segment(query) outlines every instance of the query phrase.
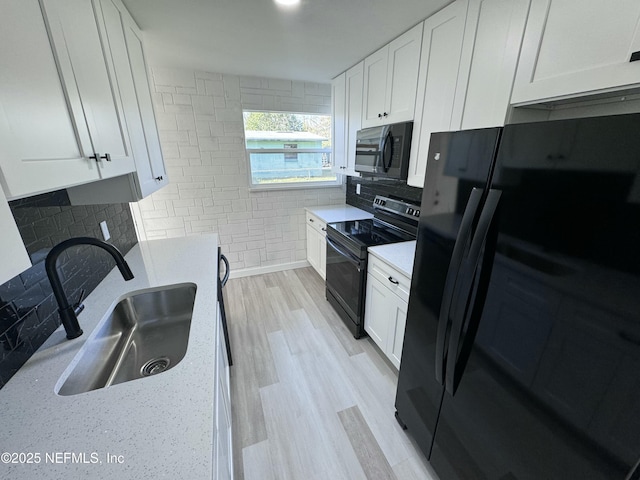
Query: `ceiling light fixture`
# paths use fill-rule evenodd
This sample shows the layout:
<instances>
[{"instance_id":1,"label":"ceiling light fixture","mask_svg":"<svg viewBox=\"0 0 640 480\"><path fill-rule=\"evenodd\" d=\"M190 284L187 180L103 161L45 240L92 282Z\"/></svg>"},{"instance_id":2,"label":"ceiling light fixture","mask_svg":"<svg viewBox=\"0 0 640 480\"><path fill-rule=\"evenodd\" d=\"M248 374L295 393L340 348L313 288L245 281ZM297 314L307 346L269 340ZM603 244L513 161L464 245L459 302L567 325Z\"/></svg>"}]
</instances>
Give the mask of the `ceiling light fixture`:
<instances>
[{"instance_id":1,"label":"ceiling light fixture","mask_svg":"<svg viewBox=\"0 0 640 480\"><path fill-rule=\"evenodd\" d=\"M294 6L300 3L300 0L275 0L276 4L283 6L289 7Z\"/></svg>"}]
</instances>

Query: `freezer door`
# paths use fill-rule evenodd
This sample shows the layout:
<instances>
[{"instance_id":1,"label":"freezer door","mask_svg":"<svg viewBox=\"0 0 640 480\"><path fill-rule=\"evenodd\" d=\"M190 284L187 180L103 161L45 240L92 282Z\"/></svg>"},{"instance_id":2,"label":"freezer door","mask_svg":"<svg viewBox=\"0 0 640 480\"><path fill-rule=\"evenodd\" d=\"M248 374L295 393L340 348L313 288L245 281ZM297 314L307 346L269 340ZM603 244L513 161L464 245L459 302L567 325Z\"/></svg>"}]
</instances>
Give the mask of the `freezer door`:
<instances>
[{"instance_id":1,"label":"freezer door","mask_svg":"<svg viewBox=\"0 0 640 480\"><path fill-rule=\"evenodd\" d=\"M431 138L425 187L423 191L420 219L404 342L396 399L397 416L400 423L406 426L427 457L430 451L444 389L445 366L450 325L449 307L459 289L457 274L462 260L467 253L484 197L489 173L494 157L500 129L496 128L459 132L434 133Z\"/></svg>"},{"instance_id":2,"label":"freezer door","mask_svg":"<svg viewBox=\"0 0 640 480\"><path fill-rule=\"evenodd\" d=\"M471 273L471 296L465 299L460 343L450 344L449 359L460 371L449 392L444 394L430 460L441 478L473 480L479 479L558 480L572 479L625 480L640 456L640 308L640 135L640 114L509 126L504 129L490 191L501 191L496 214L495 252L482 251L481 259L489 255L491 275L487 286L478 271ZM477 318L472 314L476 302L483 302ZM473 293L486 288L485 297Z\"/></svg>"}]
</instances>

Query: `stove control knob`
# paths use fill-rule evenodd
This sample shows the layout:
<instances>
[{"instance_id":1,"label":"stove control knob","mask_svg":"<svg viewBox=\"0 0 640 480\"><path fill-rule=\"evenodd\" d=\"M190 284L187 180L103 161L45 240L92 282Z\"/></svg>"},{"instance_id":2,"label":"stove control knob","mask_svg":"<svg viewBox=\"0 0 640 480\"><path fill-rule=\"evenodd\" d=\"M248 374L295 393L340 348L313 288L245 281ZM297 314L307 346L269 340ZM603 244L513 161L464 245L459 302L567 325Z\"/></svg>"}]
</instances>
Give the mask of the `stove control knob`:
<instances>
[{"instance_id":1,"label":"stove control knob","mask_svg":"<svg viewBox=\"0 0 640 480\"><path fill-rule=\"evenodd\" d=\"M414 216L419 217L420 215L420 210L415 210L414 212Z\"/></svg>"},{"instance_id":2,"label":"stove control knob","mask_svg":"<svg viewBox=\"0 0 640 480\"><path fill-rule=\"evenodd\" d=\"M386 201L385 200L381 200L380 203L380 205L384 206L386 203Z\"/></svg>"},{"instance_id":3,"label":"stove control knob","mask_svg":"<svg viewBox=\"0 0 640 480\"><path fill-rule=\"evenodd\" d=\"M410 208L408 208L406 213L410 215L414 215L414 209Z\"/></svg>"}]
</instances>

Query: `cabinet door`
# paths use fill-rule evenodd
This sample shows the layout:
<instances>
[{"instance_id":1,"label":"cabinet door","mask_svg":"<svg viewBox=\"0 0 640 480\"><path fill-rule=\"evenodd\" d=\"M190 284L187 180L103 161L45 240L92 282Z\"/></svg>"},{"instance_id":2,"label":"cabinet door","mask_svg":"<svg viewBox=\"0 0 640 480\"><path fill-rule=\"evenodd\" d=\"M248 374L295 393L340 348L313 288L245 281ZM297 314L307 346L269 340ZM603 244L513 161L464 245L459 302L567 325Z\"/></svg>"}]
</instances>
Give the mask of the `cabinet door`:
<instances>
[{"instance_id":1,"label":"cabinet door","mask_svg":"<svg viewBox=\"0 0 640 480\"><path fill-rule=\"evenodd\" d=\"M217 403L217 442L215 446L216 452L216 474L214 478L217 480L233 480L233 472L232 447L231 443L232 439L231 432L231 415L229 405L225 397L221 395L219 389L218 394L220 397Z\"/></svg>"},{"instance_id":2,"label":"cabinet door","mask_svg":"<svg viewBox=\"0 0 640 480\"><path fill-rule=\"evenodd\" d=\"M68 185L78 184L98 179L99 175L94 161L88 159L91 149L85 151L84 147L91 146L85 129L76 130L61 83L40 5L37 0L3 0L0 18L0 122L0 166L2 170L1 179L7 198L16 198L58 189Z\"/></svg>"},{"instance_id":3,"label":"cabinet door","mask_svg":"<svg viewBox=\"0 0 640 480\"><path fill-rule=\"evenodd\" d=\"M320 273L320 241L319 237L321 236L314 228L307 224L307 259L313 268Z\"/></svg>"},{"instance_id":4,"label":"cabinet door","mask_svg":"<svg viewBox=\"0 0 640 480\"><path fill-rule=\"evenodd\" d=\"M629 86L640 82L640 62L629 63L631 54L640 50L640 3L636 0L618 0L614 5L606 0L535 0L532 4L524 39L511 103L530 103L547 99L594 92L599 90Z\"/></svg>"},{"instance_id":5,"label":"cabinet door","mask_svg":"<svg viewBox=\"0 0 640 480\"><path fill-rule=\"evenodd\" d=\"M332 93L332 169L335 173L344 174L346 169L346 145L345 141L346 137L346 73L342 73L331 82Z\"/></svg>"},{"instance_id":6,"label":"cabinet door","mask_svg":"<svg viewBox=\"0 0 640 480\"><path fill-rule=\"evenodd\" d=\"M413 28L390 43L388 49L387 79L386 83L385 104L383 116L387 115L383 123L394 123L413 120L414 116L422 37L424 24L420 23Z\"/></svg>"},{"instance_id":7,"label":"cabinet door","mask_svg":"<svg viewBox=\"0 0 640 480\"><path fill-rule=\"evenodd\" d=\"M382 116L386 106L386 91L388 58L389 46L387 45L371 55L364 60L363 110L362 111L362 127L365 128L378 125L382 123Z\"/></svg>"},{"instance_id":8,"label":"cabinet door","mask_svg":"<svg viewBox=\"0 0 640 480\"><path fill-rule=\"evenodd\" d=\"M130 147L126 123L121 102L119 89L114 74L113 60L108 49L108 44L100 34L96 12L94 5L90 0L42 0L65 90L69 99L74 120L80 131L85 125L88 129L89 138L81 136L84 151L97 153L104 157L97 159L101 179L128 173L135 169L133 155Z\"/></svg>"},{"instance_id":9,"label":"cabinet door","mask_svg":"<svg viewBox=\"0 0 640 480\"><path fill-rule=\"evenodd\" d=\"M324 281L326 278L326 253L327 255L326 248L326 226L322 227L323 232L319 238L319 272Z\"/></svg>"},{"instance_id":10,"label":"cabinet door","mask_svg":"<svg viewBox=\"0 0 640 480\"><path fill-rule=\"evenodd\" d=\"M425 19L420 64L413 135L407 184L422 188L424 184L427 157L431 132L450 131L461 54L466 14L468 4L467 0L458 0L426 20Z\"/></svg>"},{"instance_id":11,"label":"cabinet door","mask_svg":"<svg viewBox=\"0 0 640 480\"><path fill-rule=\"evenodd\" d=\"M451 124L452 128L469 129L499 126L504 125L509 104L523 35L529 7L530 0L471 0L467 17L460 65Z\"/></svg>"},{"instance_id":12,"label":"cabinet door","mask_svg":"<svg viewBox=\"0 0 640 480\"><path fill-rule=\"evenodd\" d=\"M390 315L390 303L393 299L393 295L387 287L376 278L369 274L367 275L365 309L365 321L364 328L371 338L386 355L388 351L388 347Z\"/></svg>"},{"instance_id":13,"label":"cabinet door","mask_svg":"<svg viewBox=\"0 0 640 480\"><path fill-rule=\"evenodd\" d=\"M395 367L399 369L400 367L406 322L408 304L396 296L394 295L394 301L392 304L392 311L391 326L394 328L389 330L390 337L388 340L388 356Z\"/></svg>"},{"instance_id":14,"label":"cabinet door","mask_svg":"<svg viewBox=\"0 0 640 480\"><path fill-rule=\"evenodd\" d=\"M346 102L347 114L346 112L347 123L345 131L346 133L346 174L359 177L361 173L355 172L355 152L357 131L362 128L363 89L364 77L364 62L361 62L346 72Z\"/></svg>"},{"instance_id":15,"label":"cabinet door","mask_svg":"<svg viewBox=\"0 0 640 480\"><path fill-rule=\"evenodd\" d=\"M1 187L0 190L0 229L3 233L0 236L0 249L3 259L0 265L0 285L19 274L31 266L31 262L28 255L5 196Z\"/></svg>"},{"instance_id":16,"label":"cabinet door","mask_svg":"<svg viewBox=\"0 0 640 480\"><path fill-rule=\"evenodd\" d=\"M215 479L226 480L231 480L233 476L232 435L232 425L230 403L229 367L227 357L226 347L222 325L220 308L218 303L216 322L216 356L214 380L216 384L215 403L214 463Z\"/></svg>"},{"instance_id":17,"label":"cabinet door","mask_svg":"<svg viewBox=\"0 0 640 480\"><path fill-rule=\"evenodd\" d=\"M135 176L139 190L139 198L143 198L167 183L165 168L156 125L144 52L140 31L118 0L102 0L101 4L105 27L111 50L121 95L135 163Z\"/></svg>"}]
</instances>

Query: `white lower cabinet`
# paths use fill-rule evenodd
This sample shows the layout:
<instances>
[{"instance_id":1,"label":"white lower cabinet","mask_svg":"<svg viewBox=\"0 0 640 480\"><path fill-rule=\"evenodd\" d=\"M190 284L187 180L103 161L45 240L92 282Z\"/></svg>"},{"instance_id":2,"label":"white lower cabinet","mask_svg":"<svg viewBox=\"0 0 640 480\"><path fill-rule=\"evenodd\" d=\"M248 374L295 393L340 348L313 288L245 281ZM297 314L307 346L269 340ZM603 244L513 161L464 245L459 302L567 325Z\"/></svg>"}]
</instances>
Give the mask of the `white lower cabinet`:
<instances>
[{"instance_id":1,"label":"white lower cabinet","mask_svg":"<svg viewBox=\"0 0 640 480\"><path fill-rule=\"evenodd\" d=\"M230 388L229 367L225 341L221 321L220 308L218 304L216 323L216 356L214 380L215 390L213 457L213 478L217 480L233 480L232 430Z\"/></svg>"},{"instance_id":2,"label":"white lower cabinet","mask_svg":"<svg viewBox=\"0 0 640 480\"><path fill-rule=\"evenodd\" d=\"M382 351L396 368L400 367L401 358L408 304L408 298L410 287L410 279L405 275L373 255L369 255L369 262L366 288L365 319L365 330Z\"/></svg>"},{"instance_id":3,"label":"white lower cabinet","mask_svg":"<svg viewBox=\"0 0 640 480\"><path fill-rule=\"evenodd\" d=\"M324 280L326 276L326 223L318 217L308 212L307 211L306 218L307 252L307 260Z\"/></svg>"}]
</instances>

